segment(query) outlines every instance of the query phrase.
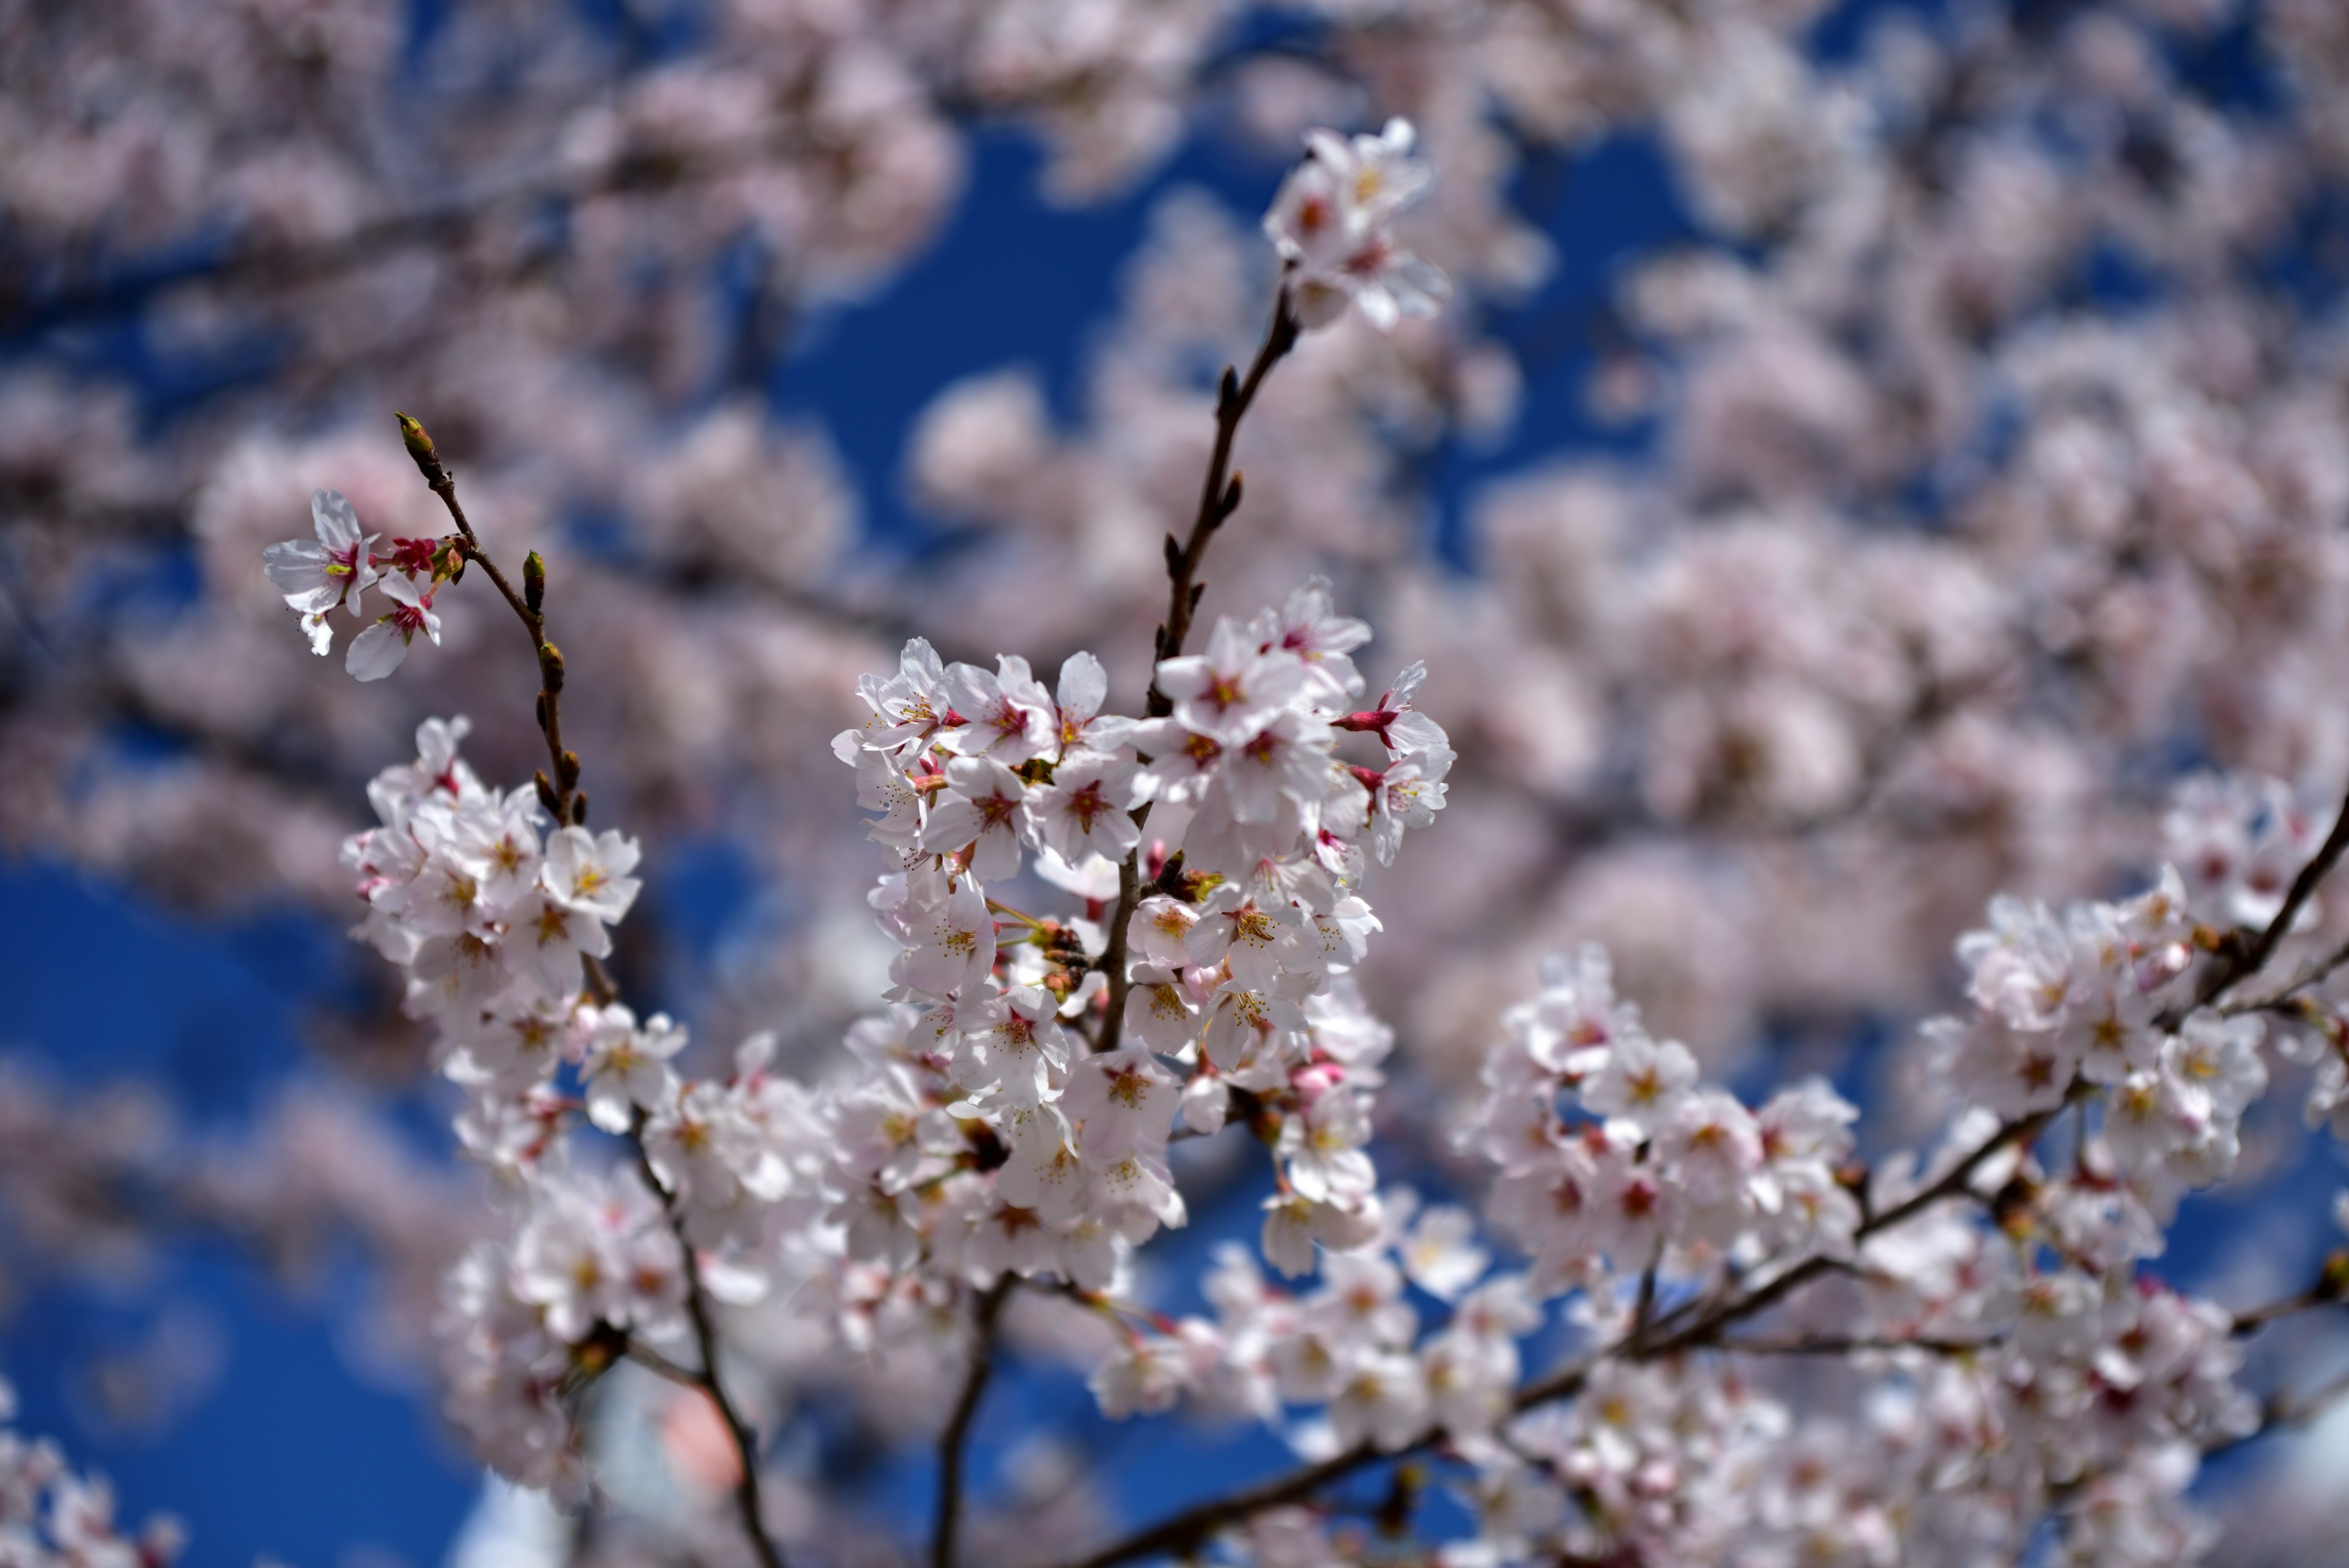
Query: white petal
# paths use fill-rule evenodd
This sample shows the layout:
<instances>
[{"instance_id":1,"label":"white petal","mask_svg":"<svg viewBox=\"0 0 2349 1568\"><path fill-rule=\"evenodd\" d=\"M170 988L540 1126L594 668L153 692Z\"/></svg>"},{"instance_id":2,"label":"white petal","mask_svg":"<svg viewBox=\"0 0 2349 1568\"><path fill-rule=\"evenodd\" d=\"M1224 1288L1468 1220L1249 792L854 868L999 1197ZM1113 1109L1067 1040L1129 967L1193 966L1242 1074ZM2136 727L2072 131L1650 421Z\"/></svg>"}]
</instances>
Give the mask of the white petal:
<instances>
[{"instance_id":1,"label":"white petal","mask_svg":"<svg viewBox=\"0 0 2349 1568\"><path fill-rule=\"evenodd\" d=\"M397 669L408 651L408 639L396 630L387 618L363 630L352 642L347 653L347 671L362 682L386 678Z\"/></svg>"}]
</instances>

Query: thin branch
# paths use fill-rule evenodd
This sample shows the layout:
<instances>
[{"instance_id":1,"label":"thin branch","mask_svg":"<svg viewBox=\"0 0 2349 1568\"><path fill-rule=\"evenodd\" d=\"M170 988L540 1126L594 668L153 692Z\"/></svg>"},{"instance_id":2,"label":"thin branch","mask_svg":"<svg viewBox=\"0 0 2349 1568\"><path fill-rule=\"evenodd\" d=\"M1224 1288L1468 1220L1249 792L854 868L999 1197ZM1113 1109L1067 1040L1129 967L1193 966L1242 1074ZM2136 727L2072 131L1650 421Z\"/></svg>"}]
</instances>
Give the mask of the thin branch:
<instances>
[{"instance_id":1,"label":"thin branch","mask_svg":"<svg viewBox=\"0 0 2349 1568\"><path fill-rule=\"evenodd\" d=\"M686 1288L685 1303L703 1366L694 1383L709 1397L721 1418L735 1451L739 1474L733 1492L742 1528L763 1568L787 1568L783 1555L765 1527L755 1436L723 1386L719 1371L719 1345L696 1250L686 1232L676 1194L660 1180L641 1137L643 1114L639 1111L630 1135L641 1177L661 1201L669 1225L681 1251Z\"/></svg>"},{"instance_id":2,"label":"thin branch","mask_svg":"<svg viewBox=\"0 0 2349 1568\"><path fill-rule=\"evenodd\" d=\"M1807 1356L1912 1350L1942 1355L1964 1355L1998 1348L2006 1342L1999 1335L1972 1339L1818 1334L1776 1338L1726 1336L1712 1340L1709 1348L1743 1355Z\"/></svg>"},{"instance_id":3,"label":"thin branch","mask_svg":"<svg viewBox=\"0 0 2349 1568\"><path fill-rule=\"evenodd\" d=\"M626 1357L670 1382L700 1392L705 1392L702 1376L632 1337L626 1345Z\"/></svg>"},{"instance_id":4,"label":"thin branch","mask_svg":"<svg viewBox=\"0 0 2349 1568\"><path fill-rule=\"evenodd\" d=\"M2344 1304L2342 1293L2329 1277L2296 1294L2236 1314L2231 1321L2230 1333L2235 1337L2247 1337L2273 1323L2302 1313Z\"/></svg>"},{"instance_id":5,"label":"thin branch","mask_svg":"<svg viewBox=\"0 0 2349 1568\"><path fill-rule=\"evenodd\" d=\"M1390 1455L1366 1443L1251 1488L1197 1504L1071 1563L1064 1568L1106 1568L1153 1553L1195 1552L1217 1531L1262 1511L1309 1497L1320 1488L1385 1459L1397 1459L1433 1443L1433 1434ZM1834 1260L1815 1256L1792 1264L1770 1280L1738 1297L1706 1309L1699 1303L1665 1316L1658 1327L1669 1326L1676 1315L1690 1314L1682 1326L1647 1337L1635 1333L1568 1367L1522 1386L1510 1401L1517 1413L1580 1394L1594 1366L1615 1356L1640 1361L1667 1359L1692 1349L1720 1347L1722 1331L1768 1308L1806 1282L1843 1266ZM2010 1145L2028 1147L2060 1110L2060 1106L2006 1123L1939 1179L1857 1227L1856 1241L1899 1225L1939 1202L1961 1193L1981 1167Z\"/></svg>"},{"instance_id":6,"label":"thin branch","mask_svg":"<svg viewBox=\"0 0 2349 1568\"><path fill-rule=\"evenodd\" d=\"M2209 1005L2238 981L2259 972L2271 958L2319 884L2349 848L2349 798L2345 798L2334 823L2314 856L2303 865L2292 883L2282 903L2267 927L2247 944L2231 936L2196 988L2193 1007ZM2183 1018L2171 1016L2178 1011L2174 1008L2156 1021L2162 1028L2174 1028Z\"/></svg>"},{"instance_id":7,"label":"thin branch","mask_svg":"<svg viewBox=\"0 0 2349 1568\"><path fill-rule=\"evenodd\" d=\"M2295 1398L2280 1390L2271 1395L2262 1404L2259 1423L2246 1432L2226 1436L2203 1446L2203 1457L2210 1458L2278 1431L2306 1426L2349 1398L2349 1372L2344 1372L2309 1393Z\"/></svg>"},{"instance_id":8,"label":"thin branch","mask_svg":"<svg viewBox=\"0 0 2349 1568\"><path fill-rule=\"evenodd\" d=\"M1272 368L1294 348L1300 332L1284 267L1265 337L1245 377L1227 365L1218 384L1216 432L1194 522L1186 539L1179 543L1169 533L1164 543L1169 582L1169 609L1155 633L1153 674L1144 709L1149 718L1171 715L1174 704L1156 685L1156 664L1181 655L1204 586L1195 574L1216 533L1239 508L1244 488L1240 475L1230 472L1231 451L1240 424ZM1104 1017L1095 1049L1106 1053L1119 1047L1129 981L1126 971L1127 929L1141 895L1137 846L1121 863L1119 896L1111 918L1100 967L1108 978ZM1151 808L1147 802L1132 813L1137 826L1145 825Z\"/></svg>"},{"instance_id":9,"label":"thin branch","mask_svg":"<svg viewBox=\"0 0 2349 1568\"><path fill-rule=\"evenodd\" d=\"M535 777L539 796L558 826L585 825L588 798L577 786L581 766L578 756L564 745L561 728L561 698L566 669L560 650L547 639L543 607L543 567L534 551L525 561L523 589L518 592L484 548L458 499L454 478L440 459L424 425L404 413L397 413L404 444L433 493L440 498L458 529L464 562L480 566L515 614L531 639L542 681L534 711L548 752L549 768ZM581 955L587 989L601 1005L617 1001L617 989L601 962L594 955Z\"/></svg>"},{"instance_id":10,"label":"thin branch","mask_svg":"<svg viewBox=\"0 0 2349 1568\"><path fill-rule=\"evenodd\" d=\"M546 638L543 610L543 568L533 552L525 566L524 588L519 593L482 547L456 495L455 484L423 425L404 414L398 415L406 448L455 523L463 544L463 560L480 566L532 636L543 680L536 714L548 748L553 779L543 773L536 779L541 798L559 826L585 823L586 796L576 789L580 760L562 744L559 700L564 680L563 656ZM638 1112L629 1136L643 1180L658 1197L681 1252L686 1307L702 1365L695 1384L706 1393L720 1415L735 1449L740 1471L734 1491L743 1527L763 1568L787 1568L783 1557L764 1526L755 1438L721 1383L719 1371L719 1344L697 1251L687 1233L677 1193L661 1181L642 1138L643 1114ZM583 954L584 982L601 1003L616 1000L616 989L599 961ZM670 1376L684 1371L646 1351L638 1360Z\"/></svg>"},{"instance_id":11,"label":"thin branch","mask_svg":"<svg viewBox=\"0 0 2349 1568\"><path fill-rule=\"evenodd\" d=\"M939 1487L930 1555L931 1568L954 1568L964 1481L966 1440L992 1368L995 1324L1017 1278L1009 1272L975 1300L969 1367L960 1395L939 1439Z\"/></svg>"},{"instance_id":12,"label":"thin branch","mask_svg":"<svg viewBox=\"0 0 2349 1568\"><path fill-rule=\"evenodd\" d=\"M2290 982L2277 990L2260 995L2225 1003L2220 1011L2230 1017L2252 1012L2296 1009L2300 992L2321 981L2349 962L2349 942L2345 942L2325 955L2304 965Z\"/></svg>"}]
</instances>

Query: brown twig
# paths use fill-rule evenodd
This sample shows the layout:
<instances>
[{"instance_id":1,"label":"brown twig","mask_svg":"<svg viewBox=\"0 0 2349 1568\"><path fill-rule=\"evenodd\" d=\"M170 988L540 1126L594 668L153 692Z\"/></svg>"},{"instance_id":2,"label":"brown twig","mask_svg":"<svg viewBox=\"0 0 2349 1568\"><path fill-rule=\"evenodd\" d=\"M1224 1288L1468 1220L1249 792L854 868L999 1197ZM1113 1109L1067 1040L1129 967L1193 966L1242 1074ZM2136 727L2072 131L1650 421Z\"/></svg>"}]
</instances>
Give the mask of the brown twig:
<instances>
[{"instance_id":1,"label":"brown twig","mask_svg":"<svg viewBox=\"0 0 2349 1568\"><path fill-rule=\"evenodd\" d=\"M662 1202L669 1227L680 1248L686 1288L685 1303L702 1366L693 1384L708 1396L721 1418L735 1451L739 1472L733 1492L741 1524L763 1568L788 1568L783 1556L765 1526L755 1435L726 1392L719 1374L718 1338L701 1277L698 1254L686 1232L676 1193L661 1181L641 1138L643 1117L639 1110L630 1134L641 1178Z\"/></svg>"},{"instance_id":2,"label":"brown twig","mask_svg":"<svg viewBox=\"0 0 2349 1568\"><path fill-rule=\"evenodd\" d=\"M561 728L561 698L566 668L560 650L547 639L543 607L543 566L534 551L526 558L523 588L519 592L485 550L458 499L453 475L440 460L431 437L421 423L403 412L396 413L406 449L457 526L464 563L478 566L510 606L531 638L542 680L534 712L549 754L549 768L535 778L539 796L558 826L584 825L587 812L587 794L577 787L581 766L578 756L564 745ZM601 1005L617 1000L617 990L599 960L583 953L583 970L589 991Z\"/></svg>"},{"instance_id":3,"label":"brown twig","mask_svg":"<svg viewBox=\"0 0 2349 1568\"><path fill-rule=\"evenodd\" d=\"M2275 1322L2303 1313L2344 1304L2340 1280L2336 1277L2337 1262L2328 1264L2324 1275L2314 1284L2296 1294L2233 1314L2230 1332L2235 1337L2247 1337Z\"/></svg>"},{"instance_id":4,"label":"brown twig","mask_svg":"<svg viewBox=\"0 0 2349 1568\"><path fill-rule=\"evenodd\" d=\"M1964 1355L1998 1348L2004 1343L2003 1336L1995 1335L1974 1339L1818 1334L1780 1338L1722 1337L1711 1341L1710 1348L1735 1354L1791 1356L1828 1355L1913 1350L1941 1355Z\"/></svg>"},{"instance_id":5,"label":"brown twig","mask_svg":"<svg viewBox=\"0 0 2349 1568\"><path fill-rule=\"evenodd\" d=\"M1617 1357L1643 1361L1667 1359L1698 1348L1720 1348L1723 1330L1767 1309L1802 1284L1840 1266L1833 1260L1816 1255L1790 1265L1768 1281L1733 1299L1707 1308L1698 1303L1664 1316L1653 1335L1635 1332L1588 1358L1519 1387L1510 1405L1517 1412L1579 1395L1599 1363ZM1423 1449L1434 1440L1433 1435L1391 1455L1366 1443L1251 1488L1195 1505L1076 1561L1065 1568L1106 1568L1153 1553L1186 1552L1203 1546L1216 1531L1271 1507L1296 1501L1373 1463ZM2030 1147L2060 1108L2056 1106L2005 1124L1938 1179L1857 1227L1856 1241L1901 1224L1939 1202L1961 1194L1982 1165L2009 1146ZM1688 1318L1677 1330L1666 1326L1682 1314Z\"/></svg>"},{"instance_id":6,"label":"brown twig","mask_svg":"<svg viewBox=\"0 0 2349 1568\"><path fill-rule=\"evenodd\" d=\"M960 1395L939 1439L939 1485L930 1556L931 1568L954 1568L963 1493L966 1440L992 1368L994 1326L1017 1277L1007 1272L996 1284L977 1296L974 1306L970 1363Z\"/></svg>"},{"instance_id":7,"label":"brown twig","mask_svg":"<svg viewBox=\"0 0 2349 1568\"><path fill-rule=\"evenodd\" d=\"M1284 267L1265 337L1245 377L1227 365L1218 384L1216 432L1194 522L1185 541L1167 534L1164 545L1169 581L1169 608L1154 637L1154 672L1145 704L1146 716L1161 719L1172 713L1174 704L1157 686L1155 664L1181 656L1205 585L1196 580L1196 572L1216 531L1238 510L1244 492L1242 476L1230 471L1231 452L1240 424L1272 368L1294 348L1301 329L1289 296L1288 272ZM1103 1022L1095 1046L1101 1053L1115 1050L1120 1043L1128 983L1126 930L1140 897L1139 845L1121 863L1119 898L1110 919L1105 949L1098 965L1108 978ZM1132 814L1137 826L1146 825L1151 806L1146 803Z\"/></svg>"},{"instance_id":8,"label":"brown twig","mask_svg":"<svg viewBox=\"0 0 2349 1568\"><path fill-rule=\"evenodd\" d=\"M486 553L457 497L455 483L422 424L403 413L398 415L406 448L458 528L465 563L477 564L506 600L533 639L543 680L536 713L549 753L553 776L538 775L539 794L559 826L584 824L587 799L578 789L579 759L563 745L559 722L564 665L561 654L546 638L543 609L543 567L534 552L526 562L523 590L518 591ZM638 1111L629 1133L640 1173L649 1190L658 1195L682 1258L686 1307L702 1364L698 1376L632 1345L634 1357L664 1376L685 1378L706 1393L723 1421L737 1455L740 1472L734 1492L743 1527L763 1568L787 1568L783 1557L764 1526L754 1435L724 1388L719 1374L718 1339L696 1250L687 1234L677 1193L660 1180L643 1140L643 1114ZM600 1003L616 1001L616 989L599 961L583 954L585 982Z\"/></svg>"},{"instance_id":9,"label":"brown twig","mask_svg":"<svg viewBox=\"0 0 2349 1568\"><path fill-rule=\"evenodd\" d=\"M2229 1016L2264 1012L2297 1010L2299 993L2325 979L2349 962L2349 942L2344 942L2323 956L2304 965L2292 980L2279 989L2256 996L2228 1002L2221 1006L2220 1012Z\"/></svg>"},{"instance_id":10,"label":"brown twig","mask_svg":"<svg viewBox=\"0 0 2349 1568\"><path fill-rule=\"evenodd\" d=\"M2248 943L2232 932L2195 989L2193 1004L2184 1012L2211 1004L2235 983L2261 971L2287 935L2315 888L2349 848L2349 799L2345 797L2338 815L2315 855L2300 868L2273 919ZM2158 1027L2174 1030L2183 1020L2183 1011L2173 1008L2156 1020Z\"/></svg>"}]
</instances>

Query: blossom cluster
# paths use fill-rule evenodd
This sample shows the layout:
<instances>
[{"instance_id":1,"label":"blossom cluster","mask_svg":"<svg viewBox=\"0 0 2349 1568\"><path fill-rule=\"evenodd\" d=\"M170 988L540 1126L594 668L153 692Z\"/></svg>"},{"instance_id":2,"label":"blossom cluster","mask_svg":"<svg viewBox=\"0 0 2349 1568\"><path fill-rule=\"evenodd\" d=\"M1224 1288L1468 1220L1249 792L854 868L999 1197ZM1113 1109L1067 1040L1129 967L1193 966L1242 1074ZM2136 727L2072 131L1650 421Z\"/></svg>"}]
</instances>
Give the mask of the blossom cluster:
<instances>
[{"instance_id":1,"label":"blossom cluster","mask_svg":"<svg viewBox=\"0 0 2349 1568\"><path fill-rule=\"evenodd\" d=\"M868 831L898 862L871 898L900 950L891 969L893 1010L852 1038L877 1071L836 1106L850 1253L901 1268L924 1256L952 1259L978 1283L1009 1270L1101 1289L1112 1282L1120 1251L1186 1217L1164 1160L1178 1113L1188 1134L1213 1135L1238 1106L1273 1147L1283 1181L1265 1222L1266 1253L1288 1273L1310 1270L1314 1244L1365 1241L1377 1223L1367 1099L1391 1041L1347 981L1379 924L1361 893L1371 863L1391 863L1405 829L1432 821L1452 758L1442 730L1412 705L1423 671L1409 669L1370 706L1350 657L1369 628L1334 612L1327 585L1315 581L1250 620L1219 619L1202 654L1162 659L1154 679L1169 711L1139 721L1104 712L1107 673L1090 653L1071 655L1049 692L1017 655L1001 656L995 670L941 662L926 641L908 643L895 675L862 682L868 720L833 742L875 817ZM996 898L1033 857L1042 877L1086 896L1085 916L1039 918ZM1365 735L1377 766L1340 754L1347 735Z\"/></svg>"},{"instance_id":2,"label":"blossom cluster","mask_svg":"<svg viewBox=\"0 0 2349 1568\"><path fill-rule=\"evenodd\" d=\"M1606 954L1588 946L1570 961L1551 960L1540 995L1506 1014L1507 1039L1485 1057L1486 1098L1463 1137L1500 1171L1489 1203L1493 1219L1535 1259L1534 1284L1545 1295L1577 1287L1609 1293L1614 1282L1653 1270L1661 1277L1697 1281L1767 1256L1848 1256L1861 1213L1837 1170L1851 1149L1856 1108L1816 1078L1782 1090L1756 1110L1721 1089L1700 1085L1697 1061L1684 1044L1651 1036L1633 1005L1617 999Z\"/></svg>"},{"instance_id":3,"label":"blossom cluster","mask_svg":"<svg viewBox=\"0 0 2349 1568\"><path fill-rule=\"evenodd\" d=\"M376 587L391 602L353 640L346 656L347 671L362 681L382 680L399 667L417 634L438 645L442 627L432 600L442 581L462 570L462 556L437 538L394 537L384 554L375 552L379 535L363 533L352 503L338 491L320 490L311 499L315 540L293 539L270 545L264 553L265 569L288 607L297 611L313 652L323 657L332 645L331 612L347 608L354 618L365 619L364 596Z\"/></svg>"},{"instance_id":4,"label":"blossom cluster","mask_svg":"<svg viewBox=\"0 0 2349 1568\"><path fill-rule=\"evenodd\" d=\"M76 1472L54 1441L26 1438L13 1428L16 1399L12 1386L0 1379L0 1560L16 1568L164 1568L178 1555L183 1537L178 1524L166 1517L150 1520L136 1535L124 1533L115 1520L113 1492L103 1480Z\"/></svg>"},{"instance_id":5,"label":"blossom cluster","mask_svg":"<svg viewBox=\"0 0 2349 1568\"><path fill-rule=\"evenodd\" d=\"M1821 1080L1797 1082L1753 1108L1702 1078L1687 1047L1651 1034L1596 946L1546 965L1540 994L1509 1011L1459 1144L1495 1168L1485 1215L1528 1264L1499 1274L1465 1210L1393 1204L1368 1244L1323 1258L1318 1286L1296 1296L1268 1285L1247 1252L1226 1245L1205 1286L1216 1315L1171 1321L1123 1307L1120 1345L1092 1380L1107 1414L1164 1411L1179 1399L1275 1423L1307 1454L1413 1449L1440 1435L1472 1472L1458 1490L1480 1520L1475 1562L1956 1563L2023 1555L2053 1512L2066 1563L2150 1565L2198 1557L2215 1537L2188 1496L2204 1452L2253 1434L2267 1417L2237 1379L2255 1325L2150 1273L2183 1192L2224 1179L2236 1162L2240 1118L2267 1085L2261 998L2230 1006L2209 966L2285 906L2247 895L2264 864L2292 881L2326 826L2271 783L2195 780L2179 791L2168 848L2200 848L2192 883L2171 865L2138 897L2049 910L2003 896L1957 945L1975 1015L1925 1023L1911 1056L1956 1109L1931 1157L1855 1161L1855 1108ZM1317 1512L1272 1511L1233 1535L1241 1560L1269 1563L1356 1552ZM1582 1348L1578 1372L1523 1383L1524 1341L1558 1296ZM1430 1332L1406 1284L1446 1309ZM2079 1117L2044 1141L2054 1111L2075 1103ZM1778 1376L1832 1360L1832 1377Z\"/></svg>"}]
</instances>

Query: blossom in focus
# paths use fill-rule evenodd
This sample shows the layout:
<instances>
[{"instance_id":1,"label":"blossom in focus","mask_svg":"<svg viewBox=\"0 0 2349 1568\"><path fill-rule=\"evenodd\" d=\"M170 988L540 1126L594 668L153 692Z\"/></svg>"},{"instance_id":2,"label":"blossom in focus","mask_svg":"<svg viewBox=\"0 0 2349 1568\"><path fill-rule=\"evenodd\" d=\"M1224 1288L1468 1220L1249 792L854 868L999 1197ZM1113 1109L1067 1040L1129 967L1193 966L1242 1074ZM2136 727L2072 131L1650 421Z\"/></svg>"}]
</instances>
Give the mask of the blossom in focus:
<instances>
[{"instance_id":1,"label":"blossom in focus","mask_svg":"<svg viewBox=\"0 0 2349 1568\"><path fill-rule=\"evenodd\" d=\"M354 639L347 655L347 672L365 682L387 678L399 666L418 632L423 632L436 646L440 640L440 621L432 607L434 587L429 581L420 590L409 577L394 573L379 579L384 593L394 601L393 607Z\"/></svg>"},{"instance_id":2,"label":"blossom in focus","mask_svg":"<svg viewBox=\"0 0 2349 1568\"><path fill-rule=\"evenodd\" d=\"M319 490L311 498L316 541L295 539L271 545L264 553L265 573L283 594L288 607L299 611L314 653L323 656L332 642L326 618L331 610L347 605L355 618L361 613L360 601L365 590L377 582L378 575L368 552L375 535L363 535L353 505L339 491Z\"/></svg>"}]
</instances>

